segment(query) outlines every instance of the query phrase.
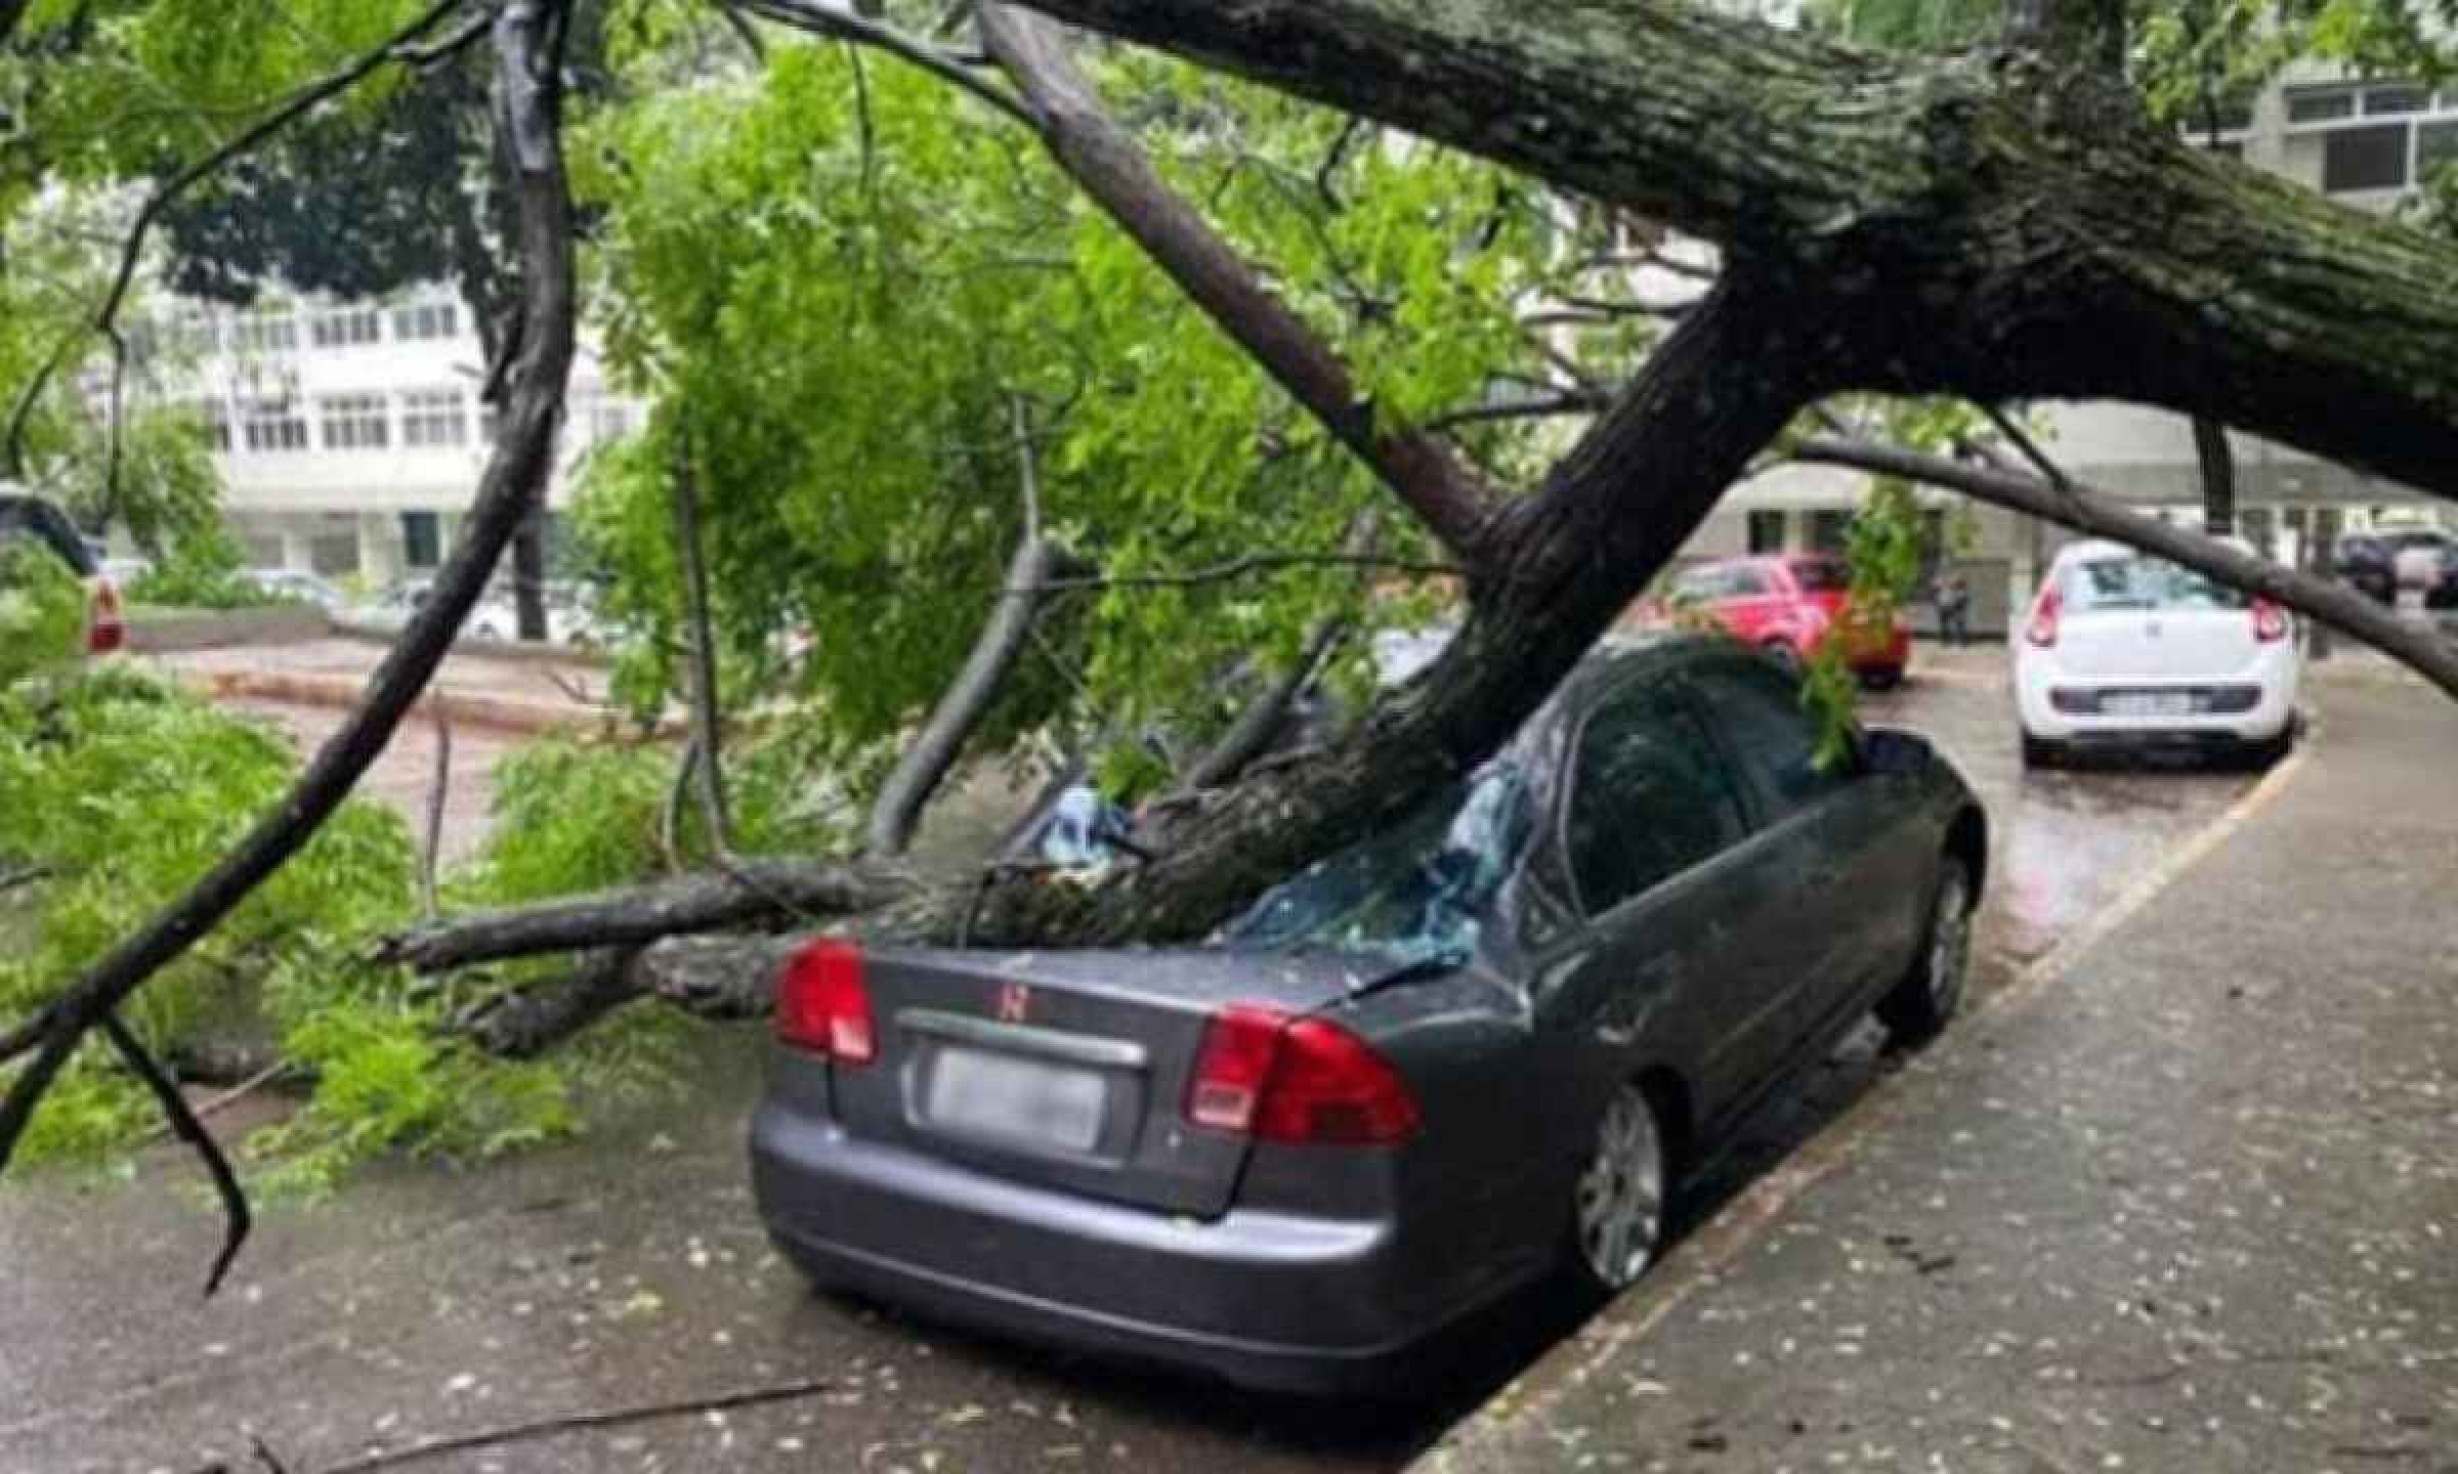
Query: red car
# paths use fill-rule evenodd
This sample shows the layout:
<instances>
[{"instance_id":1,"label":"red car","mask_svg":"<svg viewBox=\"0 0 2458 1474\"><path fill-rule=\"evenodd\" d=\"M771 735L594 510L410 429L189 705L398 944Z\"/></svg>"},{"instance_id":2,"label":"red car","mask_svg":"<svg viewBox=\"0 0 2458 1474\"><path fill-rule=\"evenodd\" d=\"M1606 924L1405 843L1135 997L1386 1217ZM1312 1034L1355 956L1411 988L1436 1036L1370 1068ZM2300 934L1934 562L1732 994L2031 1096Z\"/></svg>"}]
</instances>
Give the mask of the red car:
<instances>
[{"instance_id":1,"label":"red car","mask_svg":"<svg viewBox=\"0 0 2458 1474\"><path fill-rule=\"evenodd\" d=\"M1865 685L1882 689L1900 683L1910 658L1910 632L1899 617L1880 627L1866 627L1848 616L1850 573L1841 557L1796 554L1719 560L1685 569L1674 580L1670 602L1675 610L1698 613L1737 639L1761 649L1787 665L1798 668L1832 633L1846 639L1845 654L1850 667Z\"/></svg>"}]
</instances>

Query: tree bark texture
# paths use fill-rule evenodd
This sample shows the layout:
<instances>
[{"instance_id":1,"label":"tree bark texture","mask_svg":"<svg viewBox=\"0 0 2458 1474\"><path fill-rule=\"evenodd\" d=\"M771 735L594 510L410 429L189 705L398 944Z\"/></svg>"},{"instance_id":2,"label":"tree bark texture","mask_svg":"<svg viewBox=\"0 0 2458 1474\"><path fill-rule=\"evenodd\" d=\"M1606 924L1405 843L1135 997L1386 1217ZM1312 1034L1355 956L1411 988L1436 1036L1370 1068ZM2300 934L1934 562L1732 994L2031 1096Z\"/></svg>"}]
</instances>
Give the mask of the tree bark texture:
<instances>
[{"instance_id":1,"label":"tree bark texture","mask_svg":"<svg viewBox=\"0 0 2458 1474\"><path fill-rule=\"evenodd\" d=\"M2202 415L2444 495L2458 495L2458 253L2401 224L2348 210L2301 187L2193 149L2142 115L2118 82L2023 48L1938 59L1875 54L1676 0L1600 0L1569 7L1499 0L1024 0L1032 9L1171 51L1479 153L1722 244L1835 308L1834 333L1878 349L1845 388L1983 398L2111 397Z\"/></svg>"},{"instance_id":2,"label":"tree bark texture","mask_svg":"<svg viewBox=\"0 0 2458 1474\"><path fill-rule=\"evenodd\" d=\"M158 969L182 955L296 852L347 796L424 690L513 535L544 494L573 350L574 314L570 204L561 151L557 5L512 0L494 22L497 55L496 118L517 167L521 253L524 271L524 330L500 434L467 518L464 537L436 578L434 590L372 675L358 708L317 754L282 801L195 886L113 949L44 1010L41 1045L0 1102L0 1167L5 1167L33 1109L85 1034Z\"/></svg>"},{"instance_id":3,"label":"tree bark texture","mask_svg":"<svg viewBox=\"0 0 2458 1474\"><path fill-rule=\"evenodd\" d=\"M867 829L869 853L890 858L905 853L927 803L960 755L963 745L987 713L1024 648L1057 562L1056 546L1032 529L1020 544L1005 571L1006 583L968 658L906 749L874 800Z\"/></svg>"},{"instance_id":4,"label":"tree bark texture","mask_svg":"<svg viewBox=\"0 0 2458 1474\"><path fill-rule=\"evenodd\" d=\"M1016 83L1053 159L1194 301L1297 401L1357 456L1457 555L1472 557L1496 492L1441 441L1418 429L1392 424L1360 393L1341 358L1265 286L1259 273L1162 179L1141 148L1111 116L1070 56L1064 30L1009 4L987 4L981 8L981 30L989 53Z\"/></svg>"},{"instance_id":5,"label":"tree bark texture","mask_svg":"<svg viewBox=\"0 0 2458 1474\"><path fill-rule=\"evenodd\" d=\"M2233 535L2236 529L2236 465L2225 427L2209 417L2196 416L2191 423L2203 493L2204 533L2213 537Z\"/></svg>"}]
</instances>

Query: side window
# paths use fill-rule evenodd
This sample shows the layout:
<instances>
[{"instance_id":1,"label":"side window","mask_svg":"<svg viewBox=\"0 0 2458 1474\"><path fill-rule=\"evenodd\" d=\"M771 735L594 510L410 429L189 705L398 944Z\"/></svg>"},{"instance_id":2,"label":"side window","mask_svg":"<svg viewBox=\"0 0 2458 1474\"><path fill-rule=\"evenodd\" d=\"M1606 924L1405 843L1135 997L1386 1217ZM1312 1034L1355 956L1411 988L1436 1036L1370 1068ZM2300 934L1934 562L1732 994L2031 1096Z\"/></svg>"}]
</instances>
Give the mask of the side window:
<instances>
[{"instance_id":1,"label":"side window","mask_svg":"<svg viewBox=\"0 0 2458 1474\"><path fill-rule=\"evenodd\" d=\"M1772 799L1780 816L1807 806L1850 781L1844 767L1821 769L1815 760L1820 736L1813 718L1801 708L1799 686L1793 678L1761 662L1718 663L1693 672L1690 678L1739 760Z\"/></svg>"},{"instance_id":2,"label":"side window","mask_svg":"<svg viewBox=\"0 0 2458 1474\"><path fill-rule=\"evenodd\" d=\"M1742 838L1747 828L1735 784L1704 728L1667 687L1645 686L1612 698L1593 715L1581 732L1565 828L1567 856L1580 903L1593 916L1708 858Z\"/></svg>"},{"instance_id":3,"label":"side window","mask_svg":"<svg viewBox=\"0 0 2458 1474\"><path fill-rule=\"evenodd\" d=\"M1731 571L1731 586L1726 597L1739 598L1763 598L1772 592L1772 586L1766 574L1760 568L1740 567Z\"/></svg>"}]
</instances>

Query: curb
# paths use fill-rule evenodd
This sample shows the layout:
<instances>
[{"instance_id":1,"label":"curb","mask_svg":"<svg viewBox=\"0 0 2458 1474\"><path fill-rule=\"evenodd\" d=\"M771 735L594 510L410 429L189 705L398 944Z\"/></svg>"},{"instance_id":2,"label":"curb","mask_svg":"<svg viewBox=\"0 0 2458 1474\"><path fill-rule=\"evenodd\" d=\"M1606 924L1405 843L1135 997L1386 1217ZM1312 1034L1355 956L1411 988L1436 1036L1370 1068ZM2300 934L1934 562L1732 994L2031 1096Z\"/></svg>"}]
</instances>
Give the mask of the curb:
<instances>
[{"instance_id":1,"label":"curb","mask_svg":"<svg viewBox=\"0 0 2458 1474\"><path fill-rule=\"evenodd\" d=\"M616 710L479 695L430 686L413 710L421 718L521 735L622 727L635 732ZM340 710L357 708L365 694L365 682L356 678L244 670L181 672L180 682L210 699L248 698L283 704ZM680 725L668 719L640 736L651 738L675 735Z\"/></svg>"},{"instance_id":2,"label":"curb","mask_svg":"<svg viewBox=\"0 0 2458 1474\"><path fill-rule=\"evenodd\" d=\"M1455 1474L1494 1467L1495 1451L1483 1446L1528 1416L1540 1416L1568 1390L1593 1381L1624 1348L1643 1339L1696 1292L1715 1285L1795 1200L1850 1163L1868 1134L1896 1105L1915 1073L1906 1069L1883 1076L1846 1108L1693 1231L1625 1299L1630 1313L1616 1317L1609 1308L1544 1354L1407 1464L1408 1474ZM1963 1017L1949 1039L1981 1022L1999 1022L2033 1004L2077 963L2273 803L2305 768L2322 727L2315 720L2294 752L2229 808Z\"/></svg>"}]
</instances>

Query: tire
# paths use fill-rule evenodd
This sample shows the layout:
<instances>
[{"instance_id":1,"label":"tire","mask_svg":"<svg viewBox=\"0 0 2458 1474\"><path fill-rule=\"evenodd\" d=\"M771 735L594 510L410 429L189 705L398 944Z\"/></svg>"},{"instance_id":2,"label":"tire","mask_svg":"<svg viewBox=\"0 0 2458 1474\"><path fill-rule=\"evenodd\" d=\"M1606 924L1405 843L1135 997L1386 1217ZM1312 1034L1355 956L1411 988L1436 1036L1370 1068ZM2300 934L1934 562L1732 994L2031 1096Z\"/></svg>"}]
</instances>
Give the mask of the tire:
<instances>
[{"instance_id":1,"label":"tire","mask_svg":"<svg viewBox=\"0 0 2458 1474\"><path fill-rule=\"evenodd\" d=\"M1635 1080L1617 1087L1599 1119L1585 1162L1573 1185L1566 1262L1567 1276L1583 1296L1599 1299L1609 1297L1637 1282L1661 1247L1669 1182L1669 1161L1664 1124L1653 1101Z\"/></svg>"},{"instance_id":2,"label":"tire","mask_svg":"<svg viewBox=\"0 0 2458 1474\"><path fill-rule=\"evenodd\" d=\"M1870 691L1882 692L1894 690L1902 684L1906 673L1902 667L1889 666L1870 669L1861 673L1861 684Z\"/></svg>"},{"instance_id":3,"label":"tire","mask_svg":"<svg viewBox=\"0 0 2458 1474\"><path fill-rule=\"evenodd\" d=\"M1941 857L1937 881L1932 892L1922 946L1906 974L1876 1006L1876 1014L1896 1045L1916 1045L1934 1037L1958 1011L1968 990L1974 901L1970 865L1951 852Z\"/></svg>"},{"instance_id":4,"label":"tire","mask_svg":"<svg viewBox=\"0 0 2458 1474\"><path fill-rule=\"evenodd\" d=\"M1760 646L1762 652L1788 674L1797 676L1803 671L1805 664L1802 654L1786 640L1768 640Z\"/></svg>"},{"instance_id":5,"label":"tire","mask_svg":"<svg viewBox=\"0 0 2458 1474\"><path fill-rule=\"evenodd\" d=\"M2257 772L2265 771L2291 754L2297 739L2293 721L2272 738L2244 743L2240 750L2241 763L2247 770Z\"/></svg>"},{"instance_id":6,"label":"tire","mask_svg":"<svg viewBox=\"0 0 2458 1474\"><path fill-rule=\"evenodd\" d=\"M2060 767L2062 759L2062 748L2056 743L2025 732L2021 734L2021 762L2024 769L2045 770Z\"/></svg>"}]
</instances>

